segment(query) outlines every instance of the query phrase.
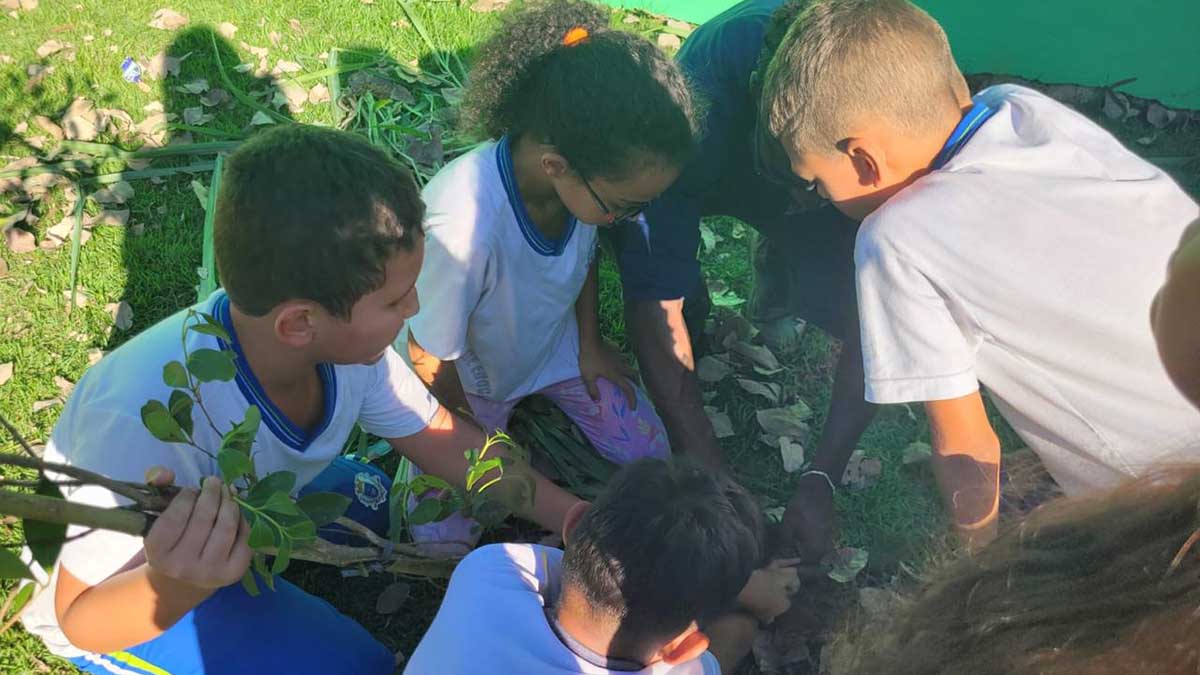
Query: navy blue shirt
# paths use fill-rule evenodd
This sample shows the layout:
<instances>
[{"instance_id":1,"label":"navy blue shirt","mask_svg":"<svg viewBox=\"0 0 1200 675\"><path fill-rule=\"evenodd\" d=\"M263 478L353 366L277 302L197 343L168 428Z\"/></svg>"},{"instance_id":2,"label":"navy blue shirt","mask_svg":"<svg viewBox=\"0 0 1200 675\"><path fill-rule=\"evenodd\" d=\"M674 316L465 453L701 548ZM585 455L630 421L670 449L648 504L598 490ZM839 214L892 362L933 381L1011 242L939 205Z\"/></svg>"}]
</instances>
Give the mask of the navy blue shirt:
<instances>
[{"instance_id":1,"label":"navy blue shirt","mask_svg":"<svg viewBox=\"0 0 1200 675\"><path fill-rule=\"evenodd\" d=\"M756 66L772 14L784 0L745 0L697 28L680 49L676 59L689 78L703 113L701 137L696 152L675 183L645 211L639 226L625 224L613 234L626 300L658 300L682 298L703 286L697 254L700 242L699 228L701 216L719 214L736 216L755 226L764 214L783 213L788 203L787 192L756 177L751 144L757 107L749 92L750 77Z\"/></svg>"}]
</instances>

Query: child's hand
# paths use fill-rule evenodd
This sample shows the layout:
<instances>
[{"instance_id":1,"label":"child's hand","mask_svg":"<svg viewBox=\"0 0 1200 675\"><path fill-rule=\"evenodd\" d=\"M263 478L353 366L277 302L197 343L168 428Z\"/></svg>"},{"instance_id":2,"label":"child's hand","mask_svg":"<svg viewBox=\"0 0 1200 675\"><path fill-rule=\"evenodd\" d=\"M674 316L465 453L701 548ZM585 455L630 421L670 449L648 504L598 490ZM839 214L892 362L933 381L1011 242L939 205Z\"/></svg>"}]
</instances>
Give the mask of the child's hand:
<instances>
[{"instance_id":1,"label":"child's hand","mask_svg":"<svg viewBox=\"0 0 1200 675\"><path fill-rule=\"evenodd\" d=\"M200 490L187 489L180 492L153 525L144 540L144 551L150 569L159 575L195 588L211 591L234 583L241 579L251 562L252 552L248 545L249 529L231 495L218 477L207 478ZM167 486L173 479L173 474L164 468L148 471L148 483Z\"/></svg>"},{"instance_id":2,"label":"child's hand","mask_svg":"<svg viewBox=\"0 0 1200 675\"><path fill-rule=\"evenodd\" d=\"M637 401L631 380L635 375L634 369L628 365L617 350L605 340L599 339L590 345L582 343L580 348L579 363L582 378L589 394L593 401L599 401L600 397L596 382L597 378L604 378L621 389L626 396L631 409L636 409Z\"/></svg>"},{"instance_id":3,"label":"child's hand","mask_svg":"<svg viewBox=\"0 0 1200 675\"><path fill-rule=\"evenodd\" d=\"M737 599L742 608L756 616L763 624L769 624L778 616L788 610L791 605L791 598L799 591L800 581L796 565L800 564L801 559L776 559L765 567L754 571L749 581L740 593Z\"/></svg>"}]
</instances>

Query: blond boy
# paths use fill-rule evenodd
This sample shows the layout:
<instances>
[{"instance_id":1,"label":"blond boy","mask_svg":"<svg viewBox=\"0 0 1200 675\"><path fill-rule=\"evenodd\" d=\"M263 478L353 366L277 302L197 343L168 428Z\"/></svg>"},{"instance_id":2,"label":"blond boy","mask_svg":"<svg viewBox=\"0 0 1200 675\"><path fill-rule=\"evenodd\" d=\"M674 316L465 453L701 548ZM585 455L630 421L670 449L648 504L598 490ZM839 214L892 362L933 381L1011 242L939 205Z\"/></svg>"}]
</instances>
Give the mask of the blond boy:
<instances>
[{"instance_id":1,"label":"blond boy","mask_svg":"<svg viewBox=\"0 0 1200 675\"><path fill-rule=\"evenodd\" d=\"M1195 457L1185 449L1200 447L1200 418L1172 385L1158 358L1145 315L1184 227L1198 215L1197 205L1168 176L1138 157L1082 115L1034 91L1013 85L994 86L971 97L941 27L926 13L904 0L814 0L791 27L769 70L764 88L763 123L785 148L795 174L860 223L855 255L867 399L877 403L925 402L935 451L934 470L957 531L977 543L991 538L997 522L1000 446L986 415L978 385L986 385L1001 412L1069 494L1113 485L1158 463ZM800 489L821 489L820 481L807 481Z\"/></svg>"}]
</instances>

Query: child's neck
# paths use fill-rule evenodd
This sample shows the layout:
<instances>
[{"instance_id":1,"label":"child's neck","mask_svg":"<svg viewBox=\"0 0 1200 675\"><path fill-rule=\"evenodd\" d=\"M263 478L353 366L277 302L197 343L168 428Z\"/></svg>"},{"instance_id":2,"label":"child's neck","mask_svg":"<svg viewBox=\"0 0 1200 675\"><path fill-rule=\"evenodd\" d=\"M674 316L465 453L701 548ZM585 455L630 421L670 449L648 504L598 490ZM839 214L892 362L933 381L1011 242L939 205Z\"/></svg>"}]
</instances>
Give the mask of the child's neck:
<instances>
[{"instance_id":1,"label":"child's neck","mask_svg":"<svg viewBox=\"0 0 1200 675\"><path fill-rule=\"evenodd\" d=\"M511 155L519 193L527 211L539 231L548 239L555 240L561 237L571 215L555 191L553 183L542 168L542 156L549 150L548 146L537 142L522 134L511 139Z\"/></svg>"},{"instance_id":2,"label":"child's neck","mask_svg":"<svg viewBox=\"0 0 1200 675\"><path fill-rule=\"evenodd\" d=\"M240 347L250 369L271 400L276 403L293 396L295 392L309 390L318 378L316 371L317 362L308 354L301 350L282 348L275 336L274 323L270 315L263 317L249 316L231 304L230 317ZM302 425L304 420L292 420Z\"/></svg>"},{"instance_id":3,"label":"child's neck","mask_svg":"<svg viewBox=\"0 0 1200 675\"><path fill-rule=\"evenodd\" d=\"M654 660L654 654L637 653L641 651L628 645L617 644L620 624L596 616L583 594L564 586L554 609L559 628L572 639L596 654L615 660L621 660L647 665Z\"/></svg>"}]
</instances>

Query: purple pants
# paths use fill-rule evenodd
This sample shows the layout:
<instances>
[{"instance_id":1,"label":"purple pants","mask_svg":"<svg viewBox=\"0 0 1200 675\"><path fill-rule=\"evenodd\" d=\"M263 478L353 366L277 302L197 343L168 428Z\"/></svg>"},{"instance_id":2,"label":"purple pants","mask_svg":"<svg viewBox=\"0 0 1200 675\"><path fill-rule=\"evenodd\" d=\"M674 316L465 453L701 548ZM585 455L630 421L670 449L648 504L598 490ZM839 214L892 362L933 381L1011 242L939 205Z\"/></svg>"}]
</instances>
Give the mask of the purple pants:
<instances>
[{"instance_id":1,"label":"purple pants","mask_svg":"<svg viewBox=\"0 0 1200 675\"><path fill-rule=\"evenodd\" d=\"M619 387L604 379L597 379L599 401L592 401L582 378L573 378L549 386L537 392L549 398L577 424L584 435L602 456L615 464L622 465L644 458L669 458L670 452L665 427L644 392L634 385L638 406L632 410L624 393ZM474 521L455 513L443 521L411 527L410 533L416 543L427 543L431 552L448 553L463 553L473 548L479 537L479 530ZM467 398L478 421L488 432L505 431L513 409L522 400L497 401L468 394ZM414 476L420 471L411 464L408 468ZM415 507L417 500L411 499L410 510Z\"/></svg>"}]
</instances>

